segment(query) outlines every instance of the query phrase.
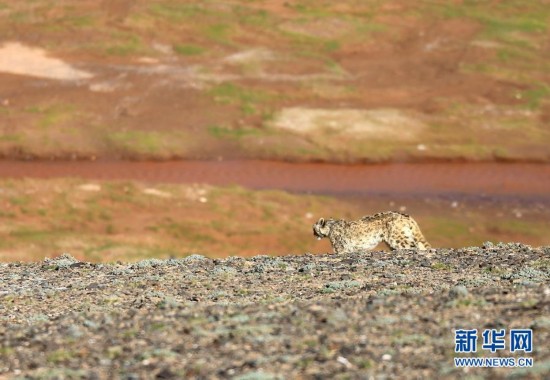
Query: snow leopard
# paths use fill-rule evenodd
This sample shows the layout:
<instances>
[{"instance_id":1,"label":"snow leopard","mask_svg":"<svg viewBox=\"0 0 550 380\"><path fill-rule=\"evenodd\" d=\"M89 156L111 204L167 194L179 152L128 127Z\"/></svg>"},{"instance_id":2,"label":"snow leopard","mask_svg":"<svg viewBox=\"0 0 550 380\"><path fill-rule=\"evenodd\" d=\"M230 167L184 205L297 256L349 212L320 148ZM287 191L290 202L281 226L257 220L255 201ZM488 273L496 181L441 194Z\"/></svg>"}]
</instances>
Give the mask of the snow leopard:
<instances>
[{"instance_id":1,"label":"snow leopard","mask_svg":"<svg viewBox=\"0 0 550 380\"><path fill-rule=\"evenodd\" d=\"M361 219L352 221L328 219L320 218L313 226L313 234L319 240L323 238L328 237L336 254L343 254L355 252L362 252L371 250L383 241L388 244L391 250L415 248L422 250L426 250L431 247L423 235L416 221L410 216L406 214L397 212L390 211L362 217Z\"/></svg>"}]
</instances>

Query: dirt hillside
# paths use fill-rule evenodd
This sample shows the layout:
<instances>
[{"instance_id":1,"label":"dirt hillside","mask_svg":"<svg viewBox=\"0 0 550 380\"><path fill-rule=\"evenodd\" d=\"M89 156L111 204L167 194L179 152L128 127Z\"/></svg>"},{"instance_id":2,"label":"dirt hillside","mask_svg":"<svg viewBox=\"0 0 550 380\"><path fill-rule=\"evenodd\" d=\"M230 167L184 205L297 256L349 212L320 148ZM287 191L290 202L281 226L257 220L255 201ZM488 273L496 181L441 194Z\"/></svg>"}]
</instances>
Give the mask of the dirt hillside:
<instances>
[{"instance_id":1,"label":"dirt hillside","mask_svg":"<svg viewBox=\"0 0 550 380\"><path fill-rule=\"evenodd\" d=\"M315 2L304 0L258 2L230 0L194 2L166 0L150 1L27 1L3 0L0 9L0 155L13 158L88 159L251 158L341 162L442 159L549 161L550 94L548 25L550 13L547 1L368 1Z\"/></svg>"}]
</instances>

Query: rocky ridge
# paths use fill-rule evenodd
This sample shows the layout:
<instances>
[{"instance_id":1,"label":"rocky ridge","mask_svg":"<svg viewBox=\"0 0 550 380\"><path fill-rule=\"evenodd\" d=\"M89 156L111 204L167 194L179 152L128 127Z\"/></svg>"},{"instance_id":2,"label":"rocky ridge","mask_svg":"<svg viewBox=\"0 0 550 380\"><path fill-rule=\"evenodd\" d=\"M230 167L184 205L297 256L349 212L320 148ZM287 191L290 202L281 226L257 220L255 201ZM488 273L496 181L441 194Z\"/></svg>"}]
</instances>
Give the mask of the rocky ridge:
<instances>
[{"instance_id":1,"label":"rocky ridge","mask_svg":"<svg viewBox=\"0 0 550 380\"><path fill-rule=\"evenodd\" d=\"M455 249L433 249L424 253L411 250L338 256L334 255L258 256L250 258L230 257L223 260L196 255L166 260L151 259L133 263L99 264L80 262L67 254L35 263L0 263L0 378L84 379L121 378L224 378L247 379L310 378L455 378L467 376L498 378L545 378L550 372L550 332L550 247L533 248L522 244L485 243L482 247ZM454 367L454 328L532 328L534 336L533 368L459 369ZM514 356L507 350L495 355ZM481 356L496 356L487 351Z\"/></svg>"}]
</instances>

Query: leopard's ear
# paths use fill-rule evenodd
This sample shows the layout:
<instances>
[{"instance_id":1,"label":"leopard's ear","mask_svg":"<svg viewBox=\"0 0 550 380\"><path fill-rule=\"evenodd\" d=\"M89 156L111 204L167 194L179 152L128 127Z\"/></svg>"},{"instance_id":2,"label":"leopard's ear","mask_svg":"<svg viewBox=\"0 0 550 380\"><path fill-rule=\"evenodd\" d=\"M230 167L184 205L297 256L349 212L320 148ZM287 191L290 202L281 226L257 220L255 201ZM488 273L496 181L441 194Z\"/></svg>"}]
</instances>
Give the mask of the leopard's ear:
<instances>
[{"instance_id":1,"label":"leopard's ear","mask_svg":"<svg viewBox=\"0 0 550 380\"><path fill-rule=\"evenodd\" d=\"M325 223L325 219L324 218L320 218L318 222L322 227L324 227L326 222Z\"/></svg>"}]
</instances>

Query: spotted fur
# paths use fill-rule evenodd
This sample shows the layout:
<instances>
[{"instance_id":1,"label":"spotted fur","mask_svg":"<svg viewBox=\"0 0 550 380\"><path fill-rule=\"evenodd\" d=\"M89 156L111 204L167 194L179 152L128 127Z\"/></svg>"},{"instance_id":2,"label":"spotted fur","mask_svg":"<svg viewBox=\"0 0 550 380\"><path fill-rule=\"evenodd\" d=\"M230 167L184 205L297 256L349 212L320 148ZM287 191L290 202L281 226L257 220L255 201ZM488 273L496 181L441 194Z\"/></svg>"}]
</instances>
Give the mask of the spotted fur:
<instances>
[{"instance_id":1,"label":"spotted fur","mask_svg":"<svg viewBox=\"0 0 550 380\"><path fill-rule=\"evenodd\" d=\"M382 241L386 242L392 250L414 248L425 250L430 248L430 245L424 237L418 225L414 219L406 214L389 211L367 216L355 221L338 220L330 219L326 220L322 218L313 225L313 235L319 239L328 237L336 254L340 254L369 251L376 247Z\"/></svg>"}]
</instances>

